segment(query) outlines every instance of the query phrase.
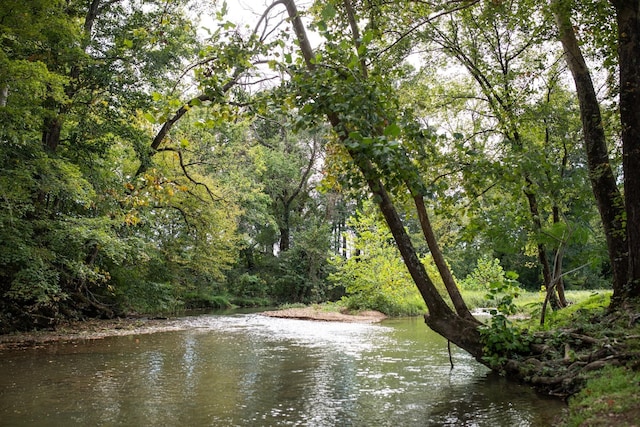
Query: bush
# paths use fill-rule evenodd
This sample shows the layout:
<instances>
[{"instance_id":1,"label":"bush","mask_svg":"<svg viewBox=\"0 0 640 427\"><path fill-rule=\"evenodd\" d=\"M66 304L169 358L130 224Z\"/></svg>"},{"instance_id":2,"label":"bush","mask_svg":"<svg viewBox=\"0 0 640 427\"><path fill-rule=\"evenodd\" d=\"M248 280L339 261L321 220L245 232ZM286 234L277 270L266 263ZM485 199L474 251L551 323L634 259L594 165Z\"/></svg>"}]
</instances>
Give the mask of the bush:
<instances>
[{"instance_id":1,"label":"bush","mask_svg":"<svg viewBox=\"0 0 640 427\"><path fill-rule=\"evenodd\" d=\"M235 280L233 287L233 294L238 297L249 298L262 298L266 296L267 292L267 283L261 278L259 276L247 273L244 273Z\"/></svg>"},{"instance_id":2,"label":"bush","mask_svg":"<svg viewBox=\"0 0 640 427\"><path fill-rule=\"evenodd\" d=\"M356 310L377 310L389 315L412 315L426 312L426 307L400 256L389 231L385 224L373 214L368 215L360 214L358 219L350 222L350 226L356 230L357 237L354 242L358 254L346 259L339 257L332 258L331 262L335 268L335 272L329 275L329 280L337 287L343 287L347 295L343 299L348 308Z\"/></svg>"},{"instance_id":3,"label":"bush","mask_svg":"<svg viewBox=\"0 0 640 427\"><path fill-rule=\"evenodd\" d=\"M473 272L460 282L461 289L475 291L489 291L492 287L501 286L508 284L519 287L520 285L517 281L518 276L517 273L510 271L505 272L498 259L491 259L487 256L477 259L477 265Z\"/></svg>"},{"instance_id":4,"label":"bush","mask_svg":"<svg viewBox=\"0 0 640 427\"><path fill-rule=\"evenodd\" d=\"M226 296L218 295L208 295L200 293L191 293L183 296L184 306L187 309L214 309L231 308L232 304Z\"/></svg>"}]
</instances>

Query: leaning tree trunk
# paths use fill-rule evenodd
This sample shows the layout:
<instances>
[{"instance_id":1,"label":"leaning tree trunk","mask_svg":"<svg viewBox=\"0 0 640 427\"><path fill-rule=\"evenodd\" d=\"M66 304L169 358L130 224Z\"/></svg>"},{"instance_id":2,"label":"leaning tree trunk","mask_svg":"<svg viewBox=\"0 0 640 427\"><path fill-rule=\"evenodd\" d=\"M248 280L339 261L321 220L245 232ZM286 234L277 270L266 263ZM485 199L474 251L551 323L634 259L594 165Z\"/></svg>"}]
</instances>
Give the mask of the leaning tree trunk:
<instances>
[{"instance_id":1,"label":"leaning tree trunk","mask_svg":"<svg viewBox=\"0 0 640 427\"><path fill-rule=\"evenodd\" d=\"M583 56L570 19L570 12L560 0L554 0L552 6L564 51L566 60L573 77L579 102L590 180L600 214L606 238L609 258L613 274L613 298L612 305L616 305L623 297L628 278L629 262L626 233L624 223L625 211L622 197L619 190L610 164L601 114L590 73ZM638 170L635 174L640 174L640 165ZM634 191L640 191L638 186Z\"/></svg>"},{"instance_id":2,"label":"leaning tree trunk","mask_svg":"<svg viewBox=\"0 0 640 427\"><path fill-rule=\"evenodd\" d=\"M355 148L346 147L356 166L360 169L377 204L387 223L406 266L413 280L426 303L429 313L425 318L427 324L432 329L481 361L483 352L478 323L464 318L456 314L447 304L439 293L420 260L401 219L392 201L381 180L380 174L369 158ZM285 5L303 57L308 70L312 73L316 70L315 55L311 47L303 24L298 13L294 0L279 0L273 3ZM328 108L327 116L330 123L338 136L345 142L348 137L349 133L337 113Z\"/></svg>"},{"instance_id":3,"label":"leaning tree trunk","mask_svg":"<svg viewBox=\"0 0 640 427\"><path fill-rule=\"evenodd\" d=\"M417 194L413 197L422 231L435 264L439 272L444 284L458 315L468 320L475 322L476 320L471 313L461 295L454 278L448 266L439 246L428 216L426 208L424 204L424 199L422 195Z\"/></svg>"},{"instance_id":4,"label":"leaning tree trunk","mask_svg":"<svg viewBox=\"0 0 640 427\"><path fill-rule=\"evenodd\" d=\"M370 161L359 153L349 150L351 156L358 167L365 177L369 188L373 195L388 225L407 268L412 278L423 298L430 313L424 317L429 327L461 348L468 352L478 360L481 361L483 353L483 345L480 340L479 323L474 319L463 318L452 311L441 296L418 257L415 249L400 217L390 197ZM338 128L342 126L336 116L329 117L333 126Z\"/></svg>"}]
</instances>

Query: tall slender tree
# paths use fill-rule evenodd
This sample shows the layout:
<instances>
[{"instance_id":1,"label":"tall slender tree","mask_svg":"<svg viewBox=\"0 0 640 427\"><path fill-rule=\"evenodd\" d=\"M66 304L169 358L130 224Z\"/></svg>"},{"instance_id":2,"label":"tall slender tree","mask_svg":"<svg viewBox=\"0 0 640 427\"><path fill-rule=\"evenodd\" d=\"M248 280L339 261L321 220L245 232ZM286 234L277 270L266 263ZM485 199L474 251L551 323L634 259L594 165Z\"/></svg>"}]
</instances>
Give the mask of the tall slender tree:
<instances>
[{"instance_id":1,"label":"tall slender tree","mask_svg":"<svg viewBox=\"0 0 640 427\"><path fill-rule=\"evenodd\" d=\"M640 104L640 97L636 92L640 79L636 56L640 51L640 31L637 13L639 5L638 1L626 2L612 2L618 28L618 40L617 59L619 71L621 136L623 149L624 197L619 191L616 178L611 167L600 107L593 84L590 70L586 62L571 20L572 10L569 2L558 0L551 3L566 58L574 80L580 105L585 145L593 190L603 223L613 274L613 308L622 306L630 299L640 295L639 274L640 250L638 249L640 218L637 213L640 205L638 193L640 156L639 142L640 130L637 120L637 108Z\"/></svg>"}]
</instances>

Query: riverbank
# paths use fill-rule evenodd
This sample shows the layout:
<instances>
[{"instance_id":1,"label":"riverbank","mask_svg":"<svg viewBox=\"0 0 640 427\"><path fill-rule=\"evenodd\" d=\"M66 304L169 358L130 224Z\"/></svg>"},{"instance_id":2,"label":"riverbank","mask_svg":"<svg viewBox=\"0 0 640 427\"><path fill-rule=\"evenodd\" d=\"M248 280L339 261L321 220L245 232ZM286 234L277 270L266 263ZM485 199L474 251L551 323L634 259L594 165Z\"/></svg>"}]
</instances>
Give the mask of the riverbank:
<instances>
[{"instance_id":1,"label":"riverbank","mask_svg":"<svg viewBox=\"0 0 640 427\"><path fill-rule=\"evenodd\" d=\"M340 311L331 311L324 309L320 306L309 306L298 308L290 308L263 312L262 315L280 318L291 318L303 320L326 321L334 321L352 323L352 322L361 323L376 323L388 318L385 314L374 310L351 313Z\"/></svg>"},{"instance_id":2,"label":"riverbank","mask_svg":"<svg viewBox=\"0 0 640 427\"><path fill-rule=\"evenodd\" d=\"M132 318L102 319L89 319L81 321L71 321L61 324L54 330L43 330L0 335L0 350L12 348L37 347L56 342L62 342L101 339L112 336L137 335L169 331L186 330L192 326L182 318ZM356 313L348 313L323 309L317 306L268 311L257 313L265 316L281 318L292 318L304 320L368 323L377 323L388 317L384 314L376 311L367 311Z\"/></svg>"},{"instance_id":3,"label":"riverbank","mask_svg":"<svg viewBox=\"0 0 640 427\"><path fill-rule=\"evenodd\" d=\"M79 321L71 321L61 324L54 330L41 330L29 332L22 332L0 335L0 349L31 347L37 347L56 342L79 341L97 339L101 339L112 336L118 336L147 334L166 331L184 330L189 328L188 324L176 318L118 318L116 319L90 319Z\"/></svg>"}]
</instances>

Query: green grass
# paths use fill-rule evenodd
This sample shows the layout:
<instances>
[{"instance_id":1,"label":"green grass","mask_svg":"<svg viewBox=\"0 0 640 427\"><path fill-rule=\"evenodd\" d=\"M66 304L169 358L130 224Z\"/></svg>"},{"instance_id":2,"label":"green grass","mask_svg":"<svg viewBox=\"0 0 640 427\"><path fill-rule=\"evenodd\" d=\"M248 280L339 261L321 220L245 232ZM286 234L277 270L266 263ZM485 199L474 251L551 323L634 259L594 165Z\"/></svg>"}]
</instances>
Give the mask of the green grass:
<instances>
[{"instance_id":1,"label":"green grass","mask_svg":"<svg viewBox=\"0 0 640 427\"><path fill-rule=\"evenodd\" d=\"M530 313L541 307L545 297L544 292L523 292L513 301L518 308L519 312L526 313ZM565 293L566 297L570 304L569 308L591 298L595 295L610 295L612 291L606 290L570 290ZM487 300L485 299L486 291L469 291L463 290L462 295L468 307L472 310L478 308L483 308L487 306ZM608 305L608 300L604 303Z\"/></svg>"},{"instance_id":2,"label":"green grass","mask_svg":"<svg viewBox=\"0 0 640 427\"><path fill-rule=\"evenodd\" d=\"M570 414L564 425L571 427L583 426L587 427L594 426L636 426L640 417L640 408L638 404L638 396L640 396L640 372L634 371L624 367L616 366L609 366L594 374L583 389L569 401Z\"/></svg>"}]
</instances>

